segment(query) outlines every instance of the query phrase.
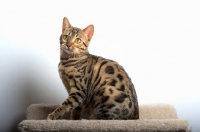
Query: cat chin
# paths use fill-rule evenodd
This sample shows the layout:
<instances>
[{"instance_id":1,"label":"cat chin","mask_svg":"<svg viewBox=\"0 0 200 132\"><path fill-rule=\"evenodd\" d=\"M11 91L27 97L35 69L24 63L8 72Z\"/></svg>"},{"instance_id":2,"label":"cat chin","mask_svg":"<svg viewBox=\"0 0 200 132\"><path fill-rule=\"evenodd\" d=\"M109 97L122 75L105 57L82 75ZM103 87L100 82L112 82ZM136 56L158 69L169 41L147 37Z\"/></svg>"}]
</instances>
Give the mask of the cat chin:
<instances>
[{"instance_id":1,"label":"cat chin","mask_svg":"<svg viewBox=\"0 0 200 132\"><path fill-rule=\"evenodd\" d=\"M70 51L66 49L62 51L66 52L67 54L71 54L70 55L74 53L73 51Z\"/></svg>"},{"instance_id":2,"label":"cat chin","mask_svg":"<svg viewBox=\"0 0 200 132\"><path fill-rule=\"evenodd\" d=\"M77 54L75 51L71 51L68 49L62 49L64 52L70 55Z\"/></svg>"},{"instance_id":3,"label":"cat chin","mask_svg":"<svg viewBox=\"0 0 200 132\"><path fill-rule=\"evenodd\" d=\"M69 54L73 54L73 52L68 50L64 50L65 52Z\"/></svg>"}]
</instances>

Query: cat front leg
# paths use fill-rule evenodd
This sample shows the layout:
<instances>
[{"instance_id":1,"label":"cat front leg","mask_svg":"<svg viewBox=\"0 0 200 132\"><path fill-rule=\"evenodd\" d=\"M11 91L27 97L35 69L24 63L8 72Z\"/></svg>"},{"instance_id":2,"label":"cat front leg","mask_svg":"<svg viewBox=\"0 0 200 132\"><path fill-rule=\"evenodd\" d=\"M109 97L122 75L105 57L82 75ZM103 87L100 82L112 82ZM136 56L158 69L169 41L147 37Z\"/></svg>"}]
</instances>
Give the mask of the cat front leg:
<instances>
[{"instance_id":1,"label":"cat front leg","mask_svg":"<svg viewBox=\"0 0 200 132\"><path fill-rule=\"evenodd\" d=\"M64 115L66 111L66 107L65 109L62 105L57 108L56 109L56 110L48 115L47 120L54 120L58 119L62 117L62 115Z\"/></svg>"},{"instance_id":2,"label":"cat front leg","mask_svg":"<svg viewBox=\"0 0 200 132\"><path fill-rule=\"evenodd\" d=\"M48 115L47 119L50 120L55 120L60 118L66 113L70 112L72 110L78 108L76 107L80 107L84 100L86 96L86 91L84 90L80 90L82 91L78 91L71 93L70 93L69 97L57 108L56 109L56 110Z\"/></svg>"}]
</instances>

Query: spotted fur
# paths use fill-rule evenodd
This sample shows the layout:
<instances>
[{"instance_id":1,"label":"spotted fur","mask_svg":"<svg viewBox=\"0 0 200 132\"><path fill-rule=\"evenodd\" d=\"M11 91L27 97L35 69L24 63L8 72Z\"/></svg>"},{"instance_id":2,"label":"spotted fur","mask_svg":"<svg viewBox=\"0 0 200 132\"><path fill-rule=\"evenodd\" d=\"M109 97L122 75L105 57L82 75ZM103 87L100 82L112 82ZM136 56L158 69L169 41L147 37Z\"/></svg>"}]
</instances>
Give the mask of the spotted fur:
<instances>
[{"instance_id":1,"label":"spotted fur","mask_svg":"<svg viewBox=\"0 0 200 132\"><path fill-rule=\"evenodd\" d=\"M100 57L95 55L89 54L88 49L89 43L93 35L94 29L93 25L89 25L89 26L82 30L78 28L72 27L67 18L63 18L63 23L62 34L60 38L60 62L58 66L59 72L61 79L69 94L69 96L55 111L48 115L47 119L54 120L60 118L63 114L67 112L71 112L71 119L106 119L104 120L113 119L139 119L139 111L137 97L135 89L128 75L123 68L117 62Z\"/></svg>"}]
</instances>

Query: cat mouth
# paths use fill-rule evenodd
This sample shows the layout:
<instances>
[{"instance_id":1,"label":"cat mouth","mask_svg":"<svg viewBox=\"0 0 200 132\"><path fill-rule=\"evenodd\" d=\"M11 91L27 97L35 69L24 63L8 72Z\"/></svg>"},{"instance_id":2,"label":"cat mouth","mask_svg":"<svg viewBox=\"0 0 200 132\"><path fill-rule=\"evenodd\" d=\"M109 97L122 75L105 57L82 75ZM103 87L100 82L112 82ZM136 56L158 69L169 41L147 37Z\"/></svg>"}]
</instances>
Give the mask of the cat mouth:
<instances>
[{"instance_id":1,"label":"cat mouth","mask_svg":"<svg viewBox=\"0 0 200 132\"><path fill-rule=\"evenodd\" d=\"M76 54L80 54L78 50L76 49L72 49L66 46L65 48L63 47L59 48L68 54L72 55Z\"/></svg>"},{"instance_id":2,"label":"cat mouth","mask_svg":"<svg viewBox=\"0 0 200 132\"><path fill-rule=\"evenodd\" d=\"M73 54L75 52L73 50L68 48L68 47L65 48L61 47L60 49L69 54Z\"/></svg>"}]
</instances>

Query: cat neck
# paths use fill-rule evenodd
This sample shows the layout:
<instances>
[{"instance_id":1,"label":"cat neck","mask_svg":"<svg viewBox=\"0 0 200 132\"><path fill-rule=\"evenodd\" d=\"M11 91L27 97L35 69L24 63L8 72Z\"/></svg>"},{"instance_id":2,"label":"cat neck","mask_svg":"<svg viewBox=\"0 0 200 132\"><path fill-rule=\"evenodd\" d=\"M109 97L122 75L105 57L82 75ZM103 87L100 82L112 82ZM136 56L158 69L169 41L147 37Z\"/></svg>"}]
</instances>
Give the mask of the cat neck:
<instances>
[{"instance_id":1,"label":"cat neck","mask_svg":"<svg viewBox=\"0 0 200 132\"><path fill-rule=\"evenodd\" d=\"M78 58L76 59L84 58L88 57L89 53L87 52L80 54L69 54L62 50L60 52L60 60L64 60L72 58Z\"/></svg>"}]
</instances>

